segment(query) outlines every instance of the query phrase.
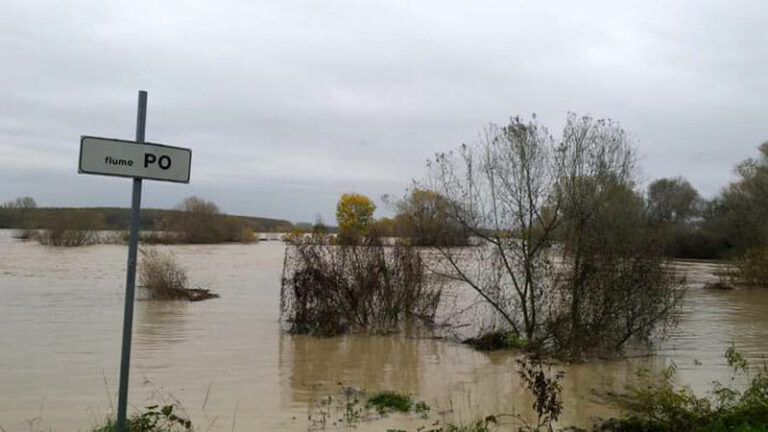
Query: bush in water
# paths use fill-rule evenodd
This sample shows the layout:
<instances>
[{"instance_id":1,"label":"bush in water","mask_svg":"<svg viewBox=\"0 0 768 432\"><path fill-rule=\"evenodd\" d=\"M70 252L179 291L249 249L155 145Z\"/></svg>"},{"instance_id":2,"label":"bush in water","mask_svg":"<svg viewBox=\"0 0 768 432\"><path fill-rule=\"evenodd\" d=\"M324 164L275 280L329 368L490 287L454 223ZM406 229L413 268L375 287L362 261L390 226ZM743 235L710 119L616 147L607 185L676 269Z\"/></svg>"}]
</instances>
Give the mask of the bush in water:
<instances>
[{"instance_id":1,"label":"bush in water","mask_svg":"<svg viewBox=\"0 0 768 432\"><path fill-rule=\"evenodd\" d=\"M401 245L385 247L375 239L364 245L337 246L314 242L309 240L292 244L287 247L281 291L281 317L284 323L289 324L289 332L325 335L332 335L360 330L381 333L393 331L402 323L414 320L432 322L441 296L441 289L430 284L425 276L425 266L417 249Z\"/></svg>"}]
</instances>

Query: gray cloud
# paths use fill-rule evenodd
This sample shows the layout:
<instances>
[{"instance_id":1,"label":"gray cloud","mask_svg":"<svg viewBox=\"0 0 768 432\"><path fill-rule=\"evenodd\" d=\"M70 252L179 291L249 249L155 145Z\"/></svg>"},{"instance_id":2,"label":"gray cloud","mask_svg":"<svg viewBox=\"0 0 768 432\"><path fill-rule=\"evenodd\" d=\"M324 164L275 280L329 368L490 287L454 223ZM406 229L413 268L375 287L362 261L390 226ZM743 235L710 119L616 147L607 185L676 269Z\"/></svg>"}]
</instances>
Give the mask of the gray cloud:
<instances>
[{"instance_id":1,"label":"gray cloud","mask_svg":"<svg viewBox=\"0 0 768 432\"><path fill-rule=\"evenodd\" d=\"M708 2L510 2L364 2L172 2L8 1L0 9L0 200L30 193L45 205L128 205L130 185L125 180L76 175L77 140L81 133L132 139L137 89L149 90L148 140L193 148L194 153L191 185L146 183L146 206L170 207L187 195L199 194L215 200L228 212L312 220L318 211L330 220L338 194L353 190L375 197L384 193L400 194L412 179L424 175L424 161L433 154L472 140L488 122L503 122L509 115L537 113L556 133L568 111L610 117L621 122L637 141L645 178L686 175L704 195L712 196L731 179L733 164L755 154L755 147L768 137L768 109L759 99L768 91L768 39L764 30L768 9L764 1Z\"/></svg>"}]
</instances>

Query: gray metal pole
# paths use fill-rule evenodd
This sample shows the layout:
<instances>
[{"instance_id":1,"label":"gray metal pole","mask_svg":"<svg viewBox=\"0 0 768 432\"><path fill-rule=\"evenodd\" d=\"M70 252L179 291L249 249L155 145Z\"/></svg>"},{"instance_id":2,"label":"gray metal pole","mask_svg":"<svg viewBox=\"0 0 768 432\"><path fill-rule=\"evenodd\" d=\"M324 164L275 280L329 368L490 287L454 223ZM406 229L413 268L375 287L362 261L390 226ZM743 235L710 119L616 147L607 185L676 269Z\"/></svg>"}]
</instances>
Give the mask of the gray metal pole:
<instances>
[{"instance_id":1,"label":"gray metal pole","mask_svg":"<svg viewBox=\"0 0 768 432\"><path fill-rule=\"evenodd\" d=\"M122 343L122 350L120 370L117 421L117 432L127 432L127 403L133 318L135 290L136 269L142 187L142 180L134 177L133 182L130 233L126 279L126 288ZM147 97L147 91L139 90L136 130L136 142L144 142L145 136Z\"/></svg>"}]
</instances>

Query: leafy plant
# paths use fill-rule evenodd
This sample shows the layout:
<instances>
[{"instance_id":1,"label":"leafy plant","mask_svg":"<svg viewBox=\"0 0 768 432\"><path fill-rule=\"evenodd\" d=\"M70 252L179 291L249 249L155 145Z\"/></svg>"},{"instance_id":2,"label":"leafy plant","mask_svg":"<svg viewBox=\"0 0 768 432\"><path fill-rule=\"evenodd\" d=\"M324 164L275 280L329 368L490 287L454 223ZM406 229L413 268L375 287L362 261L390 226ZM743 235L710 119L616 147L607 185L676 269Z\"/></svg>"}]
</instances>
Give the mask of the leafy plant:
<instances>
[{"instance_id":1,"label":"leafy plant","mask_svg":"<svg viewBox=\"0 0 768 432\"><path fill-rule=\"evenodd\" d=\"M190 432L193 430L191 421L183 415L176 414L180 409L174 405L154 405L146 407L145 411L130 418L127 422L127 432ZM117 431L117 425L115 419L109 419L105 425L93 429L93 432L112 432Z\"/></svg>"},{"instance_id":2,"label":"leafy plant","mask_svg":"<svg viewBox=\"0 0 768 432\"><path fill-rule=\"evenodd\" d=\"M527 425L520 430L525 431L538 431L543 429L550 432L554 431L554 424L558 419L563 409L563 405L561 396L562 386L560 382L564 376L564 371L559 371L553 376L549 376L541 361L526 358L522 359L518 359L516 363L520 366L519 374L526 386L533 396L534 400L532 407L537 414L537 422L536 426Z\"/></svg>"}]
</instances>

